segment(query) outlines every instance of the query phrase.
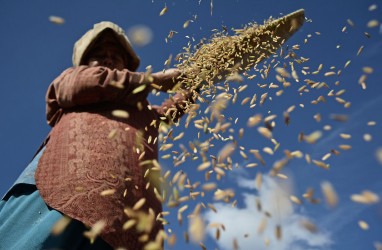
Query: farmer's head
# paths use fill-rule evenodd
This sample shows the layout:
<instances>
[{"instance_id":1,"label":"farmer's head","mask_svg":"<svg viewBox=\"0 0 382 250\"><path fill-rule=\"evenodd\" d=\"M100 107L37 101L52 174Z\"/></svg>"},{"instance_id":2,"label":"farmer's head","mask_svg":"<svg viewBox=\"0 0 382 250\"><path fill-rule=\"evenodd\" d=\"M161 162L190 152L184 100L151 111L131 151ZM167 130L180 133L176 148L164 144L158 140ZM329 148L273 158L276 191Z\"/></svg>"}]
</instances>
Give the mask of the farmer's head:
<instances>
[{"instance_id":1,"label":"farmer's head","mask_svg":"<svg viewBox=\"0 0 382 250\"><path fill-rule=\"evenodd\" d=\"M74 46L73 57L73 65L76 66L80 65L99 66L103 66L120 70L124 68L134 71L138 68L140 60L132 48L130 42L121 28L115 24L110 22L102 22L94 25L93 29L90 30L77 41Z\"/></svg>"}]
</instances>

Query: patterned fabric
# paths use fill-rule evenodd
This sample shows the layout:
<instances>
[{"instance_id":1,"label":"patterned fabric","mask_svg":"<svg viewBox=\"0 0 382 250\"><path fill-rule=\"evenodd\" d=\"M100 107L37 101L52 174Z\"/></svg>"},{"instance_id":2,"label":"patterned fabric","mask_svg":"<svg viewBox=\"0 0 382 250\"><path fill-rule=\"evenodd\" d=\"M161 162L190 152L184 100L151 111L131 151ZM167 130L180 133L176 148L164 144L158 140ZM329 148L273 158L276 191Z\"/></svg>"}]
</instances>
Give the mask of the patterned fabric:
<instances>
[{"instance_id":1,"label":"patterned fabric","mask_svg":"<svg viewBox=\"0 0 382 250\"><path fill-rule=\"evenodd\" d=\"M158 158L157 139L159 122L165 120L169 121L179 118L186 108L185 101L191 99L191 94L186 91L177 94L157 107L150 107L145 99L148 92L142 91L135 95L131 92L140 84L145 84L141 74L127 71L120 71L99 67L91 68L83 66L67 70L51 84L47 96L47 115L48 123L54 126L51 132L50 139L40 160L35 176L37 186L44 200L48 205L61 212L88 225L92 225L101 220L106 221L106 227L101 237L115 248L124 247L129 250L142 249L143 245L137 240L141 234L132 229L127 231L120 230L128 218L123 211L125 207L132 207L140 198L145 198L146 202L141 210L148 213L150 208L156 215L162 211L161 202L155 197L154 188L160 189L155 181L155 170L144 179L145 170L152 168L153 164L140 164ZM112 111L117 109L128 111L129 118L119 118L112 115ZM163 226L157 221L149 235L150 240L155 240L155 236ZM113 195L100 195L104 190L114 190ZM112 82L126 87L122 89L112 86ZM151 186L145 187L149 181Z\"/></svg>"}]
</instances>

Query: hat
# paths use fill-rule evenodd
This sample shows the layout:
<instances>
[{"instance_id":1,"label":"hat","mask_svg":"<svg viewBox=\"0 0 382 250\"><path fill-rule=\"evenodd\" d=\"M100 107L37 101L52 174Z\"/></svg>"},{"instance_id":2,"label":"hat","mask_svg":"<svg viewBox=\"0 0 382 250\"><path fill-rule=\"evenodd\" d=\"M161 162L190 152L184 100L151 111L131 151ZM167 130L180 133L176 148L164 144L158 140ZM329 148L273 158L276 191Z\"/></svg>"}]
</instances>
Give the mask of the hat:
<instances>
[{"instance_id":1,"label":"hat","mask_svg":"<svg viewBox=\"0 0 382 250\"><path fill-rule=\"evenodd\" d=\"M98 23L94 24L94 27L83 35L75 44L73 50L73 54L72 61L74 66L78 66L82 64L85 55L89 50L91 46L101 35L105 30L109 29L113 32L126 53L127 58L129 59L128 62L127 69L134 71L138 68L140 61L139 57L137 55L134 51L128 38L125 34L122 28L115 24L107 21L105 21Z\"/></svg>"}]
</instances>

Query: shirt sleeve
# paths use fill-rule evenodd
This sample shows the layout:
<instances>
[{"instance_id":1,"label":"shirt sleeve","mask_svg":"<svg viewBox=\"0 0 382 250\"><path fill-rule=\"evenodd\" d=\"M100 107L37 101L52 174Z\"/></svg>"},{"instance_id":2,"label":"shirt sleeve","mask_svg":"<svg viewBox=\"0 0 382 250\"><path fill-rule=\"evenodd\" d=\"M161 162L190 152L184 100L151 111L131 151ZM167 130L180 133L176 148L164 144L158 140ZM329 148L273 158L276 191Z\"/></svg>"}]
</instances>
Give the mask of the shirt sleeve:
<instances>
[{"instance_id":1,"label":"shirt sleeve","mask_svg":"<svg viewBox=\"0 0 382 250\"><path fill-rule=\"evenodd\" d=\"M149 83L145 80L144 73L134 72L125 69L121 71L117 70L112 70L105 67L96 67L80 66L67 69L58 77L52 82L48 89L46 97L46 102L47 108L46 112L48 124L53 125L56 121L62 110L79 106L99 103L104 102L112 102L132 105L145 100L149 91ZM139 87L142 85L146 85L146 87ZM143 88L138 91L138 87ZM134 89L137 89L134 94Z\"/></svg>"}]
</instances>

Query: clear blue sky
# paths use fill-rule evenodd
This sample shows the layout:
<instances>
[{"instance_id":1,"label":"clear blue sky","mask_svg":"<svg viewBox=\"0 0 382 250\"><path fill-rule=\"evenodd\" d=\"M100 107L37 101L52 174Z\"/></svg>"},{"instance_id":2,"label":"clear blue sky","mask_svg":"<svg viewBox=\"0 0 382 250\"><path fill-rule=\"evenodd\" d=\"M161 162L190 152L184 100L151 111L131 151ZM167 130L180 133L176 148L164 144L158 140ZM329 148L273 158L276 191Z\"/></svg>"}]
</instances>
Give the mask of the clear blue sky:
<instances>
[{"instance_id":1,"label":"clear blue sky","mask_svg":"<svg viewBox=\"0 0 382 250\"><path fill-rule=\"evenodd\" d=\"M373 205L356 204L349 199L351 195L368 189L382 196L382 165L377 161L376 152L382 145L382 99L381 90L382 26L368 28L367 23L374 19L382 22L382 4L376 1L280 0L237 0L213 1L212 17L209 0L166 1L152 0L124 0L102 1L98 0L68 1L17 0L13 1L0 1L0 53L1 57L0 112L2 116L0 124L0 145L1 159L0 192L5 193L26 166L50 129L45 121L45 94L50 82L65 69L71 66L72 48L75 41L95 23L104 20L113 21L127 30L136 25L146 25L153 33L153 41L144 47L134 46L141 59L141 72L148 65L159 71L170 54L177 55L192 37L197 41L212 34L211 30L222 26L238 28L252 21L261 22L270 16L276 17L303 8L309 20L294 37L288 41L288 45L300 44L298 55L311 59L297 68L301 83L293 82L293 87L277 98L273 89L262 89L256 84L277 83L274 72L265 80L259 76L252 80L245 80L242 85L248 84L248 88L239 94L238 103L229 106L225 112L226 118L231 117L235 137L240 128L245 128L244 138L238 140L250 159L244 160L237 151L232 157L239 167L225 176L219 183L219 188L234 188L238 204L236 208L213 200L211 195L195 201L214 204L218 211L215 215L208 208L202 212L207 224L213 222L225 223L227 229L219 241L214 241L214 231L206 236L204 243L208 249L232 249L232 239L236 238L241 249L265 249L264 240L269 239L269 249L373 249L375 242L382 242L382 206L380 202ZM329 181L338 193L340 203L332 210L323 203L315 205L306 202L302 205L293 205L282 197L274 201L273 194L280 192L275 180L267 175L274 162L282 158L285 149L300 150L318 161L333 148L342 152L337 156L332 155L326 162L330 164L330 170L325 170L307 162L303 159L293 160L286 168L285 174L289 176L291 193L301 198L307 187L313 187L317 198L324 199L319 185L324 181ZM255 128L246 128L247 118L258 113L277 115L274 136L282 146L272 157L263 152L262 147L274 147L268 140L264 140ZM184 226L178 227L176 219L176 209L171 210L170 225L165 228L176 233L178 240L173 249L199 249L198 245L184 244L183 231L187 230L187 213L191 213L195 204L191 201L184 217ZM162 166L172 170L173 175L178 169L183 169L194 183L204 177L195 170L200 160L188 161L177 169L172 169L170 160L161 160ZM255 93L259 96L267 91L274 99L252 109L239 105L242 99ZM254 201L259 198L266 209L275 213L268 221L268 227L261 236L256 233L263 215L257 212ZM303 78L327 83L330 88L311 91L300 96L296 90L304 83ZM317 130L323 131L323 137L315 144L299 143L297 139L300 132L307 134ZM244 167L248 162L259 162L248 151L255 148L260 150L268 165L250 169ZM186 136L179 142L186 145L197 136L195 128L184 130L184 120L174 132L186 131ZM346 89L341 98L352 103L350 107L346 109L331 97L326 96L331 89L335 92ZM311 234L299 226L300 219L308 219L317 225L319 232ZM357 84L365 66L373 67L373 73L368 74L366 91ZM291 123L288 127L283 124L282 113L292 105L296 105L296 109L291 114ZM264 173L264 187L258 191L253 185L257 172ZM301 72L302 67L309 67L312 73L321 63L323 67L321 74L304 76ZM274 239L274 227L277 223L284 227L282 241ZM344 123L329 119L332 113L348 115L348 121ZM48 22L51 15L63 17L66 21L62 26ZM330 71L332 66L342 71L340 76L325 77L324 73ZM215 140L211 154L216 154L226 143ZM314 105L310 102L322 94L327 102ZM369 223L369 230L362 230L358 225L359 219ZM164 41L171 29L178 32L168 43ZM345 151L338 149L339 144L352 144L352 149ZM166 4L169 10L164 16L158 15ZM322 121L317 123L312 116L321 113ZM183 23L189 19L195 20L184 30ZM370 134L373 140L366 142L363 138L364 134ZM340 138L340 133L351 134L351 139ZM367 9L373 4L379 5L372 12ZM368 121L376 121L376 126L367 126ZM332 125L330 131L323 130L324 125ZM361 55L357 56L357 50L364 45ZM277 182L283 185L288 182L276 178ZM351 64L344 70L344 65L349 59ZM349 26L348 18L354 23L354 27ZM346 32L341 32L346 25Z\"/></svg>"}]
</instances>

